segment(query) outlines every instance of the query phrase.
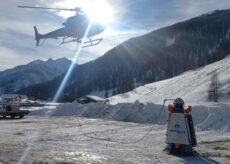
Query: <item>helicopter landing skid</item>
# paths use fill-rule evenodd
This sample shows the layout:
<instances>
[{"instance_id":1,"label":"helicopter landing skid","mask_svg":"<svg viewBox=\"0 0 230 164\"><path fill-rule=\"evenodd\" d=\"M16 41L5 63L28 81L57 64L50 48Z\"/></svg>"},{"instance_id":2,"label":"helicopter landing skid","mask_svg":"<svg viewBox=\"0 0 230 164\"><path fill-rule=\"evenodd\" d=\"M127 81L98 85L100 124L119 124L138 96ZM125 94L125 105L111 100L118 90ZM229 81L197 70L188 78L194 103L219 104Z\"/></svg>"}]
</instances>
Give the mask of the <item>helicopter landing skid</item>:
<instances>
[{"instance_id":1,"label":"helicopter landing skid","mask_svg":"<svg viewBox=\"0 0 230 164\"><path fill-rule=\"evenodd\" d=\"M78 44L82 44L81 48L84 48L97 45L104 39L102 38L91 40L93 39L89 38L89 41L83 42L82 41L77 39L74 39L67 41L64 40L65 39L67 38L64 38L61 44L65 44L71 42L77 42Z\"/></svg>"},{"instance_id":2,"label":"helicopter landing skid","mask_svg":"<svg viewBox=\"0 0 230 164\"><path fill-rule=\"evenodd\" d=\"M89 41L83 42L82 45L83 45L82 48L93 46L97 45L104 39L102 38L98 39L93 39L95 40L89 39Z\"/></svg>"}]
</instances>

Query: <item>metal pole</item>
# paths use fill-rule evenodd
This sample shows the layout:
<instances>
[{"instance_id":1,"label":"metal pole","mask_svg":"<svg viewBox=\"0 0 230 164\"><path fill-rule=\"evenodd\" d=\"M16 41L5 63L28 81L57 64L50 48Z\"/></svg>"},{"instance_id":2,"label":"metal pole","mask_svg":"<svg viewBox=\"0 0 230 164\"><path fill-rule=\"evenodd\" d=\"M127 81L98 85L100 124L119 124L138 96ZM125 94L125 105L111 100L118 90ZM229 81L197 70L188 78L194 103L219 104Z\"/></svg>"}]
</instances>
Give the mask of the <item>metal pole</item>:
<instances>
[{"instance_id":1,"label":"metal pole","mask_svg":"<svg viewBox=\"0 0 230 164\"><path fill-rule=\"evenodd\" d=\"M78 89L77 82L77 73L78 65L78 61L79 53L76 59L76 75L75 73L76 77L75 79L76 81L76 95L75 93L76 97L76 101L77 100L77 96L78 98L77 93ZM79 43L77 41L77 52L79 48Z\"/></svg>"}]
</instances>

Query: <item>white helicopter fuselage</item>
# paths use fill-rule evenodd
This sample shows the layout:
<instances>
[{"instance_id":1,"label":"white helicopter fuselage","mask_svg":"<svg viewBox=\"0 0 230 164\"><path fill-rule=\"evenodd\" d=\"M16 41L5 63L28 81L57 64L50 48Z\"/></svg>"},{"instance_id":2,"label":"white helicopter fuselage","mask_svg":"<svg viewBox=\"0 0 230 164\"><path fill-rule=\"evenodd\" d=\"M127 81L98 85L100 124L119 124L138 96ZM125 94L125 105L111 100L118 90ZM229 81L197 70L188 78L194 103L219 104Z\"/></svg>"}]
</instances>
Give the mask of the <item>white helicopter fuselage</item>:
<instances>
[{"instance_id":1,"label":"white helicopter fuselage","mask_svg":"<svg viewBox=\"0 0 230 164\"><path fill-rule=\"evenodd\" d=\"M76 15L78 16L73 16L67 19L67 20L64 24L63 22L64 27L61 28L51 32L44 34L40 36L41 39L50 38L68 37L75 38L79 40L80 40L84 37L88 38L96 35L99 34L104 31L105 27L102 25L98 23L94 22L90 22L90 20L84 15Z\"/></svg>"}]
</instances>

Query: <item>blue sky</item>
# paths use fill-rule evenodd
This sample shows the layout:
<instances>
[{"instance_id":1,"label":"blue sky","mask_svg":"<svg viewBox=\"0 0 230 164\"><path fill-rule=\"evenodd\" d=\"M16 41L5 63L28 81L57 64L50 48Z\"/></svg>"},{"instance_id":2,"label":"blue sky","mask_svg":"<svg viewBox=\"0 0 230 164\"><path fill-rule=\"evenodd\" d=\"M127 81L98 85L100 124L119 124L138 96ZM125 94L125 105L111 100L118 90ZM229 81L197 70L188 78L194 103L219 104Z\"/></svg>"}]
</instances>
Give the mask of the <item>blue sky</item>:
<instances>
[{"instance_id":1,"label":"blue sky","mask_svg":"<svg viewBox=\"0 0 230 164\"><path fill-rule=\"evenodd\" d=\"M89 3L94 0L61 0L57 1L49 0L9 0L1 2L0 9L1 12L0 17L0 71L30 62L37 59L45 60L49 58L58 58L65 57L70 59L74 58L76 51L76 43L72 43L59 46L60 41L49 39L41 43L40 47L35 48L35 44L33 26L36 24L40 33L46 33L61 27L65 19L60 13L48 10L46 11L26 9L22 9L15 7L18 5L28 5L49 6L53 7L59 5L59 7L68 7L73 8L78 6L82 1L86 1ZM226 9L230 8L230 0L107 0L107 3L114 9L114 21L110 24L108 29L101 35L104 39L99 46L87 48L82 50L79 57L79 62L82 63L93 60L102 55L111 48L132 37L138 36L159 28L165 26L197 16L218 9ZM95 5L95 11L97 8Z\"/></svg>"}]
</instances>

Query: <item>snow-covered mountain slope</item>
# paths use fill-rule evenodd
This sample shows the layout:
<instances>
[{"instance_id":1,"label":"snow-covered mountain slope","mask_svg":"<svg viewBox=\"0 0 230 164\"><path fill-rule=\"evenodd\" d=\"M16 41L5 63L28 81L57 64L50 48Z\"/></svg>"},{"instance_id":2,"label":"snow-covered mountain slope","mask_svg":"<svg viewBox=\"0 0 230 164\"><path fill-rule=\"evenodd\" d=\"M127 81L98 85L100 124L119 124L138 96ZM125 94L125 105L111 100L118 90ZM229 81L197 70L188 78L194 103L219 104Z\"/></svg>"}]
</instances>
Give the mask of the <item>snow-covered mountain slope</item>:
<instances>
[{"instance_id":1,"label":"snow-covered mountain slope","mask_svg":"<svg viewBox=\"0 0 230 164\"><path fill-rule=\"evenodd\" d=\"M139 87L130 92L112 97L110 99L110 104L96 103L82 105L75 102L62 104L51 110L43 109L32 112L32 115L46 115L48 110L49 116L72 116L74 115L93 118L100 118L119 121L127 121L141 123L154 123L162 108L163 99L181 97L185 100L185 105L192 105L193 109L194 123L197 129L204 130L219 130L230 131L230 120L225 116L230 114L230 57L227 57L222 60L204 67L197 70L186 72L176 77ZM208 92L211 82L212 77L215 73L218 75L219 97L219 102L215 103L208 100ZM166 124L168 115L166 108L165 107L157 123L162 124ZM166 102L165 106L171 102Z\"/></svg>"},{"instance_id":2,"label":"snow-covered mountain slope","mask_svg":"<svg viewBox=\"0 0 230 164\"><path fill-rule=\"evenodd\" d=\"M53 79L53 78L62 74L67 70L71 62L71 61L65 58L60 58L55 60L51 59L46 60L48 61L36 60L25 65L18 66L14 68L10 69L0 72L0 93L10 93L15 92L26 87L49 80Z\"/></svg>"},{"instance_id":3,"label":"snow-covered mountain slope","mask_svg":"<svg viewBox=\"0 0 230 164\"><path fill-rule=\"evenodd\" d=\"M179 23L158 29L144 35L129 39L106 52L104 55L93 61L83 64L78 67L73 72L77 72L70 75L69 80L66 84L66 88L58 101L73 101L76 97L76 93L74 91L77 86L72 84L78 74L78 97L90 94L96 94L105 97L127 92L138 86L169 78L174 77L186 71L218 61L230 54L230 20L230 10L217 10L217 11L199 16ZM56 78L52 82L48 83L39 84L39 86L34 86L36 91L38 87L40 92L46 93L46 96L37 94L39 92L29 92L29 94L38 99L50 98L56 90L57 86L51 84L56 82ZM47 92L47 90L52 90L52 92ZM60 79L64 78L62 75Z\"/></svg>"},{"instance_id":4,"label":"snow-covered mountain slope","mask_svg":"<svg viewBox=\"0 0 230 164\"><path fill-rule=\"evenodd\" d=\"M152 102L158 104L162 104L163 100L167 98L175 98L180 97L184 99L186 103L199 104L199 105L209 103L208 98L211 80L214 74L217 74L218 82L217 81L218 86L218 90L219 102L226 103L230 103L230 56L228 56L222 60L206 66L192 71L188 71L180 75L173 78L153 83L142 86L135 89L129 92L111 97L110 100L111 104L115 104L125 102L125 103L130 102L134 102L137 100L144 103L148 102Z\"/></svg>"}]
</instances>

